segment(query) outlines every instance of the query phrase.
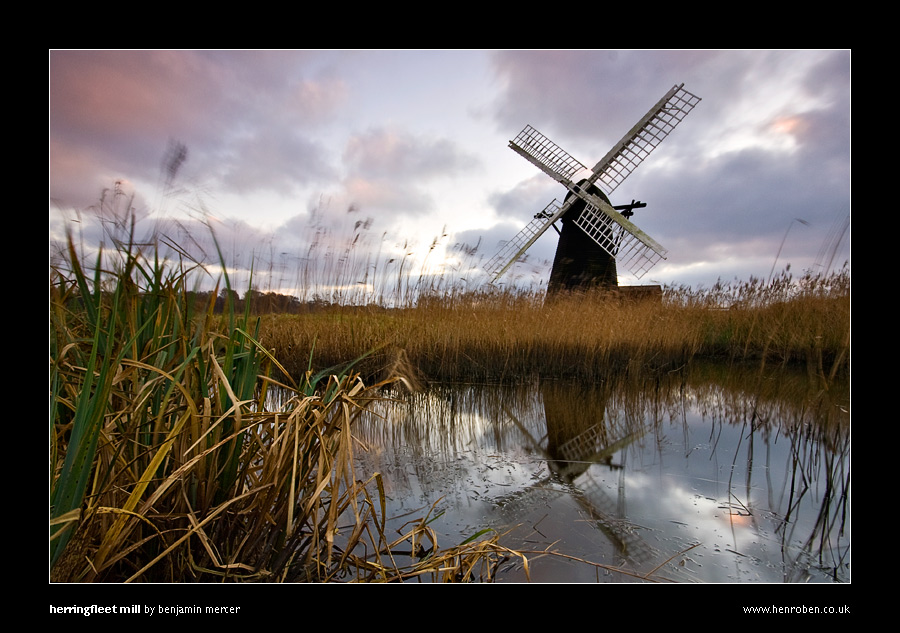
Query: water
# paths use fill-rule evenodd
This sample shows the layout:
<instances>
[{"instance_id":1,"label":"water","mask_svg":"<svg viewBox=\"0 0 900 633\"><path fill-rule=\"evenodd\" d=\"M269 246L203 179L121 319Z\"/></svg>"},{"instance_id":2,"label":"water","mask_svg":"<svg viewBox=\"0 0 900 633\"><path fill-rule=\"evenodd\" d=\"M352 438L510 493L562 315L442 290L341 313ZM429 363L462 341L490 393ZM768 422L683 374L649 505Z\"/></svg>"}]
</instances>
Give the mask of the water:
<instances>
[{"instance_id":1,"label":"water","mask_svg":"<svg viewBox=\"0 0 900 633\"><path fill-rule=\"evenodd\" d=\"M497 582L845 583L850 581L850 457L849 386L830 385L827 391L804 375L768 374L731 368L693 371L643 383L584 385L549 383L505 387L443 386L378 405L374 415L361 420L357 432L368 450L360 452L360 465L367 473L380 472L385 483L389 515L394 526L429 515L442 547L457 545L486 527L501 532L501 545L529 553L529 576L515 556L499 569Z\"/></svg>"}]
</instances>

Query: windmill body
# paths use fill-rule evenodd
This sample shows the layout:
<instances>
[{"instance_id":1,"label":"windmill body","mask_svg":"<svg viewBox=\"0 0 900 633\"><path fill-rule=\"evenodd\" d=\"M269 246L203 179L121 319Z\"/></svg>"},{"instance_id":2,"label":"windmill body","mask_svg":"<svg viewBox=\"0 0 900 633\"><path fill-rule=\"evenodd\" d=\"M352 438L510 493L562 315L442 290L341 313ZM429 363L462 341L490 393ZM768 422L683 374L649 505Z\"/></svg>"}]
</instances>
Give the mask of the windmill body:
<instances>
[{"instance_id":1,"label":"windmill body","mask_svg":"<svg viewBox=\"0 0 900 633\"><path fill-rule=\"evenodd\" d=\"M511 240L485 266L494 283L527 251L548 228L560 222L560 238L547 292L596 286L617 286L617 263L639 278L667 255L665 250L630 221L634 208L647 206L640 202L615 207L611 205L608 196L649 154L699 102L700 98L686 91L682 84L673 87L638 122L591 170L529 125L510 144L511 148L567 188L569 192L561 205L554 200Z\"/></svg>"},{"instance_id":2,"label":"windmill body","mask_svg":"<svg viewBox=\"0 0 900 633\"><path fill-rule=\"evenodd\" d=\"M573 201L571 208L559 219L559 239L549 279L547 291L548 295L564 291L583 290L591 288L608 288L618 286L616 258L605 250L580 227L576 224L576 220L584 210L587 203L579 198ZM608 204L609 200L596 185L590 185L589 192L600 197ZM570 200L577 194L569 192L566 198ZM586 186L585 181L581 181L581 186Z\"/></svg>"}]
</instances>

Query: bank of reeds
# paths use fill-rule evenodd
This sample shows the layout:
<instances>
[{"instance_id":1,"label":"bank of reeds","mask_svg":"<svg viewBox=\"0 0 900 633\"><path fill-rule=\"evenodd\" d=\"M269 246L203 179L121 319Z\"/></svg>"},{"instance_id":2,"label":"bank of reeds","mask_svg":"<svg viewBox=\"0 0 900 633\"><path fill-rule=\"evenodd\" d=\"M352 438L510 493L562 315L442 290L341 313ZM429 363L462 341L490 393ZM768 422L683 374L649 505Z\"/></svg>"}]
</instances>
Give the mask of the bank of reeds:
<instances>
[{"instance_id":1,"label":"bank of reeds","mask_svg":"<svg viewBox=\"0 0 900 633\"><path fill-rule=\"evenodd\" d=\"M300 367L304 359L295 353L315 343L318 356L333 362L358 356L362 350L379 349L362 368L373 373L398 359L422 378L437 381L489 382L514 381L535 377L596 380L625 373L649 373L679 368L698 358L761 366L806 364L811 374L826 382L849 373L850 321L850 279L848 269L827 275L793 279L786 273L772 281L754 280L717 285L711 289L665 288L662 298L632 301L610 293L574 294L547 301L543 294L510 292L452 293L420 299L415 306L394 310L340 306L304 315L264 315L261 324L261 339L291 366Z\"/></svg>"},{"instance_id":2,"label":"bank of reeds","mask_svg":"<svg viewBox=\"0 0 900 633\"><path fill-rule=\"evenodd\" d=\"M302 351L307 364L297 371L286 370L260 342L259 321L246 312L215 315L211 305L199 310L185 289L191 271L146 257L130 242L119 247L114 270L102 270L100 256L91 272L69 243L68 257L50 270L50 430L49 437L50 579L57 582L382 581L424 577L439 581L490 579L498 561L513 554L499 545L497 535L479 534L466 543L440 550L424 516L402 534L385 534L384 499L379 474L355 472L353 425L356 416L377 396L377 385L368 387L350 371L313 372L310 360L313 344ZM274 406L267 392L277 383L283 395Z\"/></svg>"},{"instance_id":3,"label":"bank of reeds","mask_svg":"<svg viewBox=\"0 0 900 633\"><path fill-rule=\"evenodd\" d=\"M469 542L440 549L423 516L402 534L385 534L384 499L379 475L354 470L354 418L379 394L380 380L400 380L412 388L423 381L516 382L536 377L596 381L625 374L644 375L681 368L700 357L760 366L803 363L824 384L849 373L850 317L850 270L824 275L719 284L710 289L664 288L662 299L632 302L610 294L575 294L548 301L540 291L469 291L445 285L404 286L399 271L396 294L380 305L367 300L365 306L333 302L300 314L253 314L254 302L245 300L239 311L227 275L213 292L201 295L187 288L195 269L159 260L157 252L146 255L126 239L110 259L82 262L70 243L66 254L50 268L50 575L55 581L384 581L426 577L433 581L491 579L499 560L519 554L505 550L494 534L478 534ZM267 396L274 385L282 395L277 405Z\"/></svg>"}]
</instances>

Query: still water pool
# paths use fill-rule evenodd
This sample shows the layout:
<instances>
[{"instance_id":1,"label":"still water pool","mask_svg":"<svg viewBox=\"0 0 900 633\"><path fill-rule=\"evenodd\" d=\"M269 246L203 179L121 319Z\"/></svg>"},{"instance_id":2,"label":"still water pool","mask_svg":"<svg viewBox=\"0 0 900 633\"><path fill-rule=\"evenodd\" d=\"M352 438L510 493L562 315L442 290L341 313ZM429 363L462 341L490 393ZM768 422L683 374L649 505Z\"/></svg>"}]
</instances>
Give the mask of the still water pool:
<instances>
[{"instance_id":1,"label":"still water pool","mask_svg":"<svg viewBox=\"0 0 900 633\"><path fill-rule=\"evenodd\" d=\"M849 386L823 385L804 376L727 369L674 374L658 380L582 385L549 382L512 386L441 386L379 404L356 429L367 450L358 454L362 469L381 473L395 527L428 514L442 547L454 546L487 527L502 533L500 544L528 554L528 576L519 558L512 557L498 570L497 582L845 583L850 581L850 453Z\"/></svg>"}]
</instances>

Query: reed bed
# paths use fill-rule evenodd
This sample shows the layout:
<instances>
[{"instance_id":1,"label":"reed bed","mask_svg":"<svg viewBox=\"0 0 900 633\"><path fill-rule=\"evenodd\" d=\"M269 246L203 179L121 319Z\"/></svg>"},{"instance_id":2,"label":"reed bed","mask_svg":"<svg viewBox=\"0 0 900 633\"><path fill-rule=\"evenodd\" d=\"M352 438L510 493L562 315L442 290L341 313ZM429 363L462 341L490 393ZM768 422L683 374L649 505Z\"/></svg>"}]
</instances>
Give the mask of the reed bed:
<instances>
[{"instance_id":1,"label":"reed bed","mask_svg":"<svg viewBox=\"0 0 900 633\"><path fill-rule=\"evenodd\" d=\"M416 305L400 309L339 306L304 315L267 314L261 319L261 340L295 368L304 361L293 352L315 345L317 355L332 362L359 356L363 350L378 350L360 368L370 376L386 366L402 364L410 375L433 381L492 382L525 380L535 377L597 380L629 373L651 373L682 367L699 358L760 365L806 365L811 375L827 382L849 373L850 323L850 281L848 269L822 277L808 275L795 281L786 273L772 281L753 280L706 289L664 288L662 299L629 301L614 293L578 293L547 300L542 293L486 292L423 297Z\"/></svg>"},{"instance_id":2,"label":"reed bed","mask_svg":"<svg viewBox=\"0 0 900 633\"><path fill-rule=\"evenodd\" d=\"M304 232L308 246L270 248L268 260L262 248L250 260L234 251L226 266L247 290L242 297L230 287L193 293L199 312L216 312L215 327L227 327L220 314L226 301L237 311L259 316L259 342L295 377L307 371L312 349L319 367L344 366L352 359L363 358L355 367L369 383L384 376L386 368L403 369L407 378L434 381L491 382L527 380L538 377L597 380L629 373L669 371L699 358L736 363L806 365L810 375L826 382L850 373L850 266L794 278L788 269L769 278L717 283L710 288L663 287L661 300L628 302L609 292L576 293L546 301L544 282L550 262L520 262L510 274L509 285L502 289L486 284L480 245L451 244L445 230L423 246L390 238L352 206L343 215L325 206L312 212ZM200 262L227 259L202 236L193 235L172 251ZM124 231L130 207L116 194L102 212Z\"/></svg>"},{"instance_id":3,"label":"reed bed","mask_svg":"<svg viewBox=\"0 0 900 633\"><path fill-rule=\"evenodd\" d=\"M185 287L190 271L145 257L132 241L122 244L115 255L116 268L103 270L100 255L91 276L69 241L69 258L50 270L50 579L56 582L387 581L414 578L441 581L489 580L498 561L511 555L492 533L478 534L461 544L441 550L424 517L401 534L385 534L384 497L379 474L355 472L353 421L378 396L380 385L366 386L358 375L346 369L313 373L311 361L298 375L287 370L260 342L259 320L228 305L223 316L214 314L212 303L200 311ZM282 395L277 401L268 395L274 384Z\"/></svg>"},{"instance_id":4,"label":"reed bed","mask_svg":"<svg viewBox=\"0 0 900 633\"><path fill-rule=\"evenodd\" d=\"M242 301L225 274L212 292L189 287L201 266L163 260L151 241L146 254L125 231L111 253L99 253L89 266L70 241L50 268L50 577L57 582L265 582L490 581L501 562L518 556L527 570L526 554L505 549L496 533L479 533L463 543L441 548L429 526L429 514L408 523L400 533L386 534L385 495L379 473L357 473L355 452L366 447L353 431L357 416L382 396L385 384L400 382L413 391L428 381L520 382L538 378L600 380L673 371L702 358L760 366L803 363L824 385L849 373L850 285L848 269L828 275L717 285L711 289L665 288L659 300L627 301L611 293L581 293L547 299L541 290L472 290L435 275L422 263L416 276L404 275L405 258L375 265L349 248L343 258L327 259L341 275L325 278L297 273L300 298L248 289ZM345 289L326 295L308 287ZM357 296L345 288L372 288Z\"/></svg>"}]
</instances>

